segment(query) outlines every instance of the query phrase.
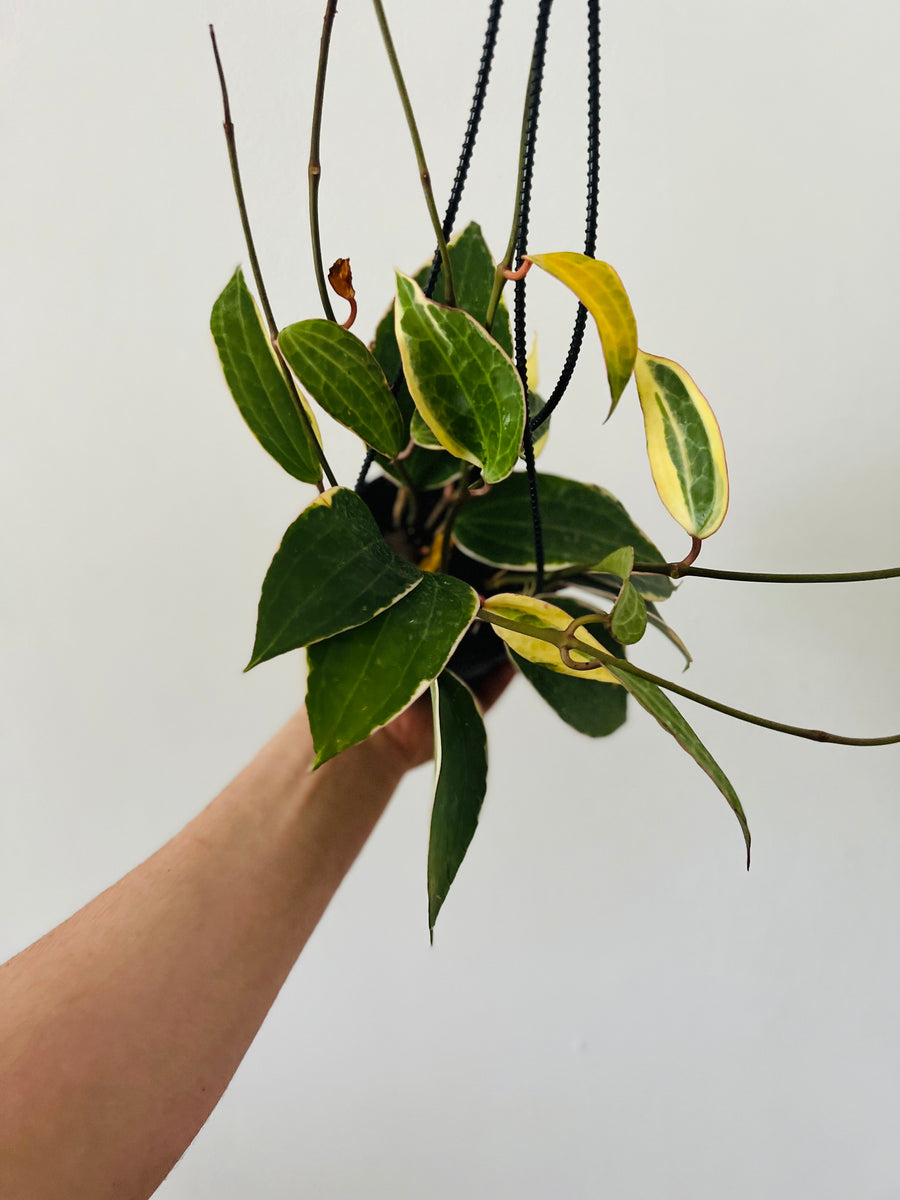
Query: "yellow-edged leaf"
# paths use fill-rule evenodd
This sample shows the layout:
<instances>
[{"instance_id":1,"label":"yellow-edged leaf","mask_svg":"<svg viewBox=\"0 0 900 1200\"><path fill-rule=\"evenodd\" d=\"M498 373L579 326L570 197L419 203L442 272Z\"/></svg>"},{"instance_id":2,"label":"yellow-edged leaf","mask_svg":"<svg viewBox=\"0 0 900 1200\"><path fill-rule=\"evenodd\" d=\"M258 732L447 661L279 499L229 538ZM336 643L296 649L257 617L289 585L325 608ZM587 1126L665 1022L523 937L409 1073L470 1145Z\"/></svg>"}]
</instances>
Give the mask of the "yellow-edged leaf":
<instances>
[{"instance_id":1,"label":"yellow-edged leaf","mask_svg":"<svg viewBox=\"0 0 900 1200\"><path fill-rule=\"evenodd\" d=\"M644 418L648 453L654 482L661 499L672 517L693 537L704 539L716 531L725 517L730 497L724 447L718 424L708 402L687 372L676 362L638 350L635 366L635 377Z\"/></svg>"},{"instance_id":2,"label":"yellow-edged leaf","mask_svg":"<svg viewBox=\"0 0 900 1200\"><path fill-rule=\"evenodd\" d=\"M527 255L528 259L567 286L585 306L595 320L604 353L611 396L611 403L608 416L612 414L633 371L637 349L637 328L631 304L617 272L608 264L574 252L558 252L549 254Z\"/></svg>"},{"instance_id":3,"label":"yellow-edged leaf","mask_svg":"<svg viewBox=\"0 0 900 1200\"><path fill-rule=\"evenodd\" d=\"M482 607L488 612L517 623L560 632L565 630L572 621L571 616L560 608L538 598L509 593L502 593L486 599ZM558 649L553 643L494 624L494 630L514 652L528 661L540 664L560 673L598 682L615 684L619 683L604 666L585 671L572 669L563 663ZM576 629L575 638L593 650L609 657L609 651L583 627ZM580 655L577 649L571 651L572 659L590 661L589 656Z\"/></svg>"}]
</instances>

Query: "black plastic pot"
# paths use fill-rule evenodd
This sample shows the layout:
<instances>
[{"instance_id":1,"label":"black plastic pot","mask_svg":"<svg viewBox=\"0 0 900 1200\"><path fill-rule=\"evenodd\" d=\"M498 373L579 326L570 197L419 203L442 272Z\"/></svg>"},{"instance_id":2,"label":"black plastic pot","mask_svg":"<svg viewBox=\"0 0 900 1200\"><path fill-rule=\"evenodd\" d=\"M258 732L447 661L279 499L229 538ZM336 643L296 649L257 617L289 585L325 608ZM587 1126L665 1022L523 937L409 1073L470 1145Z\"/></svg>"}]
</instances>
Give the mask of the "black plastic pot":
<instances>
[{"instance_id":1,"label":"black plastic pot","mask_svg":"<svg viewBox=\"0 0 900 1200\"><path fill-rule=\"evenodd\" d=\"M394 510L398 495L398 486L384 475L367 481L360 493L373 515L386 540L397 553L417 563L432 541L434 531L427 527L428 518L442 498L441 489L417 493L417 510L415 520L408 528L404 520L399 529L395 527ZM476 621L466 633L448 662L448 668L474 689L507 660L503 642L485 622ZM490 581L497 572L495 567L476 561L453 547L448 564L449 573L470 584L481 597L491 594Z\"/></svg>"}]
</instances>

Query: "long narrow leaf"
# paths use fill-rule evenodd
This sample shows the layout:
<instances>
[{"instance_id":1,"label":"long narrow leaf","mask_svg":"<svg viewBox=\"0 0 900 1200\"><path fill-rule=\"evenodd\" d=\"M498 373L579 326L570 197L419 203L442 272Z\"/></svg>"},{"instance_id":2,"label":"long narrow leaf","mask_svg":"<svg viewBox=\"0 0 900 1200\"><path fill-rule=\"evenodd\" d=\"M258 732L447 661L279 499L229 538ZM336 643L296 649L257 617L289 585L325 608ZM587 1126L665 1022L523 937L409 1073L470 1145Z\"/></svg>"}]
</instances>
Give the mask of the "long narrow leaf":
<instances>
[{"instance_id":1,"label":"long narrow leaf","mask_svg":"<svg viewBox=\"0 0 900 1200\"><path fill-rule=\"evenodd\" d=\"M435 779L427 864L429 930L432 941L436 920L474 835L485 794L487 777L487 743L485 727L478 704L468 687L446 669L431 685L434 726L435 756Z\"/></svg>"},{"instance_id":2,"label":"long narrow leaf","mask_svg":"<svg viewBox=\"0 0 900 1200\"><path fill-rule=\"evenodd\" d=\"M216 301L212 311L210 325L229 388L241 414L259 443L289 474L304 482L313 483L321 478L322 472L313 435L299 414L273 351L255 302L239 267ZM318 434L313 415L303 404L311 427Z\"/></svg>"},{"instance_id":3,"label":"long narrow leaf","mask_svg":"<svg viewBox=\"0 0 900 1200\"><path fill-rule=\"evenodd\" d=\"M609 670L642 707L646 709L666 731L670 733L711 778L723 795L738 820L745 842L749 869L751 837L746 817L740 801L731 783L680 712L657 685L609 664Z\"/></svg>"}]
</instances>

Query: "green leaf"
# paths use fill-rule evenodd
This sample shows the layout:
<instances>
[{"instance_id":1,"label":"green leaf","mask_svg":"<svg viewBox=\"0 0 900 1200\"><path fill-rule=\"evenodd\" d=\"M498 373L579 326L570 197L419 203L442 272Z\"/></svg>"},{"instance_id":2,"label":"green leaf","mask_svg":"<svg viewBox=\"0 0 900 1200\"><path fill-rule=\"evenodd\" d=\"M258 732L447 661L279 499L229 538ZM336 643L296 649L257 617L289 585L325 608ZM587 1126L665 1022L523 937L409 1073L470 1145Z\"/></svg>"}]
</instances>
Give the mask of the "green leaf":
<instances>
[{"instance_id":1,"label":"green leaf","mask_svg":"<svg viewBox=\"0 0 900 1200\"><path fill-rule=\"evenodd\" d=\"M591 737L608 736L621 726L626 718L627 691L620 687L595 688L591 681L563 674L530 662L508 648L510 658L521 673L563 720L579 732ZM571 617L586 615L595 611L571 598L554 596L553 602ZM623 649L601 625L595 624L590 627L593 635L611 653L617 657L623 657Z\"/></svg>"},{"instance_id":2,"label":"green leaf","mask_svg":"<svg viewBox=\"0 0 900 1200\"><path fill-rule=\"evenodd\" d=\"M567 286L585 306L594 318L603 347L611 396L610 416L614 410L634 368L637 349L637 328L630 302L618 274L610 265L578 253L559 252L540 255L527 255L528 259Z\"/></svg>"},{"instance_id":3,"label":"green leaf","mask_svg":"<svg viewBox=\"0 0 900 1200\"><path fill-rule=\"evenodd\" d=\"M443 450L434 451L415 446L409 456L403 460L401 464L413 486L419 490L428 490L438 488L459 477L461 466L459 460ZM386 474L400 486L407 486L407 480L401 472L398 465L383 456L376 454L375 460Z\"/></svg>"},{"instance_id":4,"label":"green leaf","mask_svg":"<svg viewBox=\"0 0 900 1200\"><path fill-rule=\"evenodd\" d=\"M626 646L641 640L646 629L647 621L647 613L643 598L630 581L630 577L634 562L634 548L628 545L609 555L593 569L600 573L609 573L618 576L621 581L619 592L610 615L610 629L613 637Z\"/></svg>"},{"instance_id":5,"label":"green leaf","mask_svg":"<svg viewBox=\"0 0 900 1200\"><path fill-rule=\"evenodd\" d=\"M487 743L485 727L477 702L468 687L446 669L430 684L434 717L435 779L427 865L429 930L432 942L436 920L474 834L486 790L487 774Z\"/></svg>"},{"instance_id":6,"label":"green leaf","mask_svg":"<svg viewBox=\"0 0 900 1200\"><path fill-rule=\"evenodd\" d=\"M333 322L322 319L309 319L286 327L279 334L279 345L293 371L323 409L380 453L393 457L405 448L407 441L402 415L378 363L371 353L353 333Z\"/></svg>"},{"instance_id":7,"label":"green leaf","mask_svg":"<svg viewBox=\"0 0 900 1200\"><path fill-rule=\"evenodd\" d=\"M722 437L712 409L688 373L678 363L639 351L635 367L635 377L644 418L648 453L654 482L661 499L671 515L691 536L704 539L716 531L726 516L729 497L728 476Z\"/></svg>"},{"instance_id":8,"label":"green leaf","mask_svg":"<svg viewBox=\"0 0 900 1200\"><path fill-rule=\"evenodd\" d=\"M241 414L254 435L266 451L290 474L301 481L312 483L321 479L322 471L313 435L299 415L253 298L238 267L214 305L210 324L228 386ZM312 428L318 433L311 413L306 409Z\"/></svg>"},{"instance_id":9,"label":"green leaf","mask_svg":"<svg viewBox=\"0 0 900 1200\"><path fill-rule=\"evenodd\" d=\"M472 317L458 309L445 308L426 299L420 287L410 278L397 272L397 303L395 311L395 328L408 386L419 412L449 452L481 468L485 483L495 483L509 475L516 463L524 429L525 395L519 375L509 357Z\"/></svg>"},{"instance_id":10,"label":"green leaf","mask_svg":"<svg viewBox=\"0 0 900 1200\"><path fill-rule=\"evenodd\" d=\"M316 754L315 767L362 740L406 709L441 671L473 619L479 603L473 588L448 575L424 574L418 586L392 606L364 624L308 647L307 711Z\"/></svg>"},{"instance_id":11,"label":"green leaf","mask_svg":"<svg viewBox=\"0 0 900 1200\"><path fill-rule=\"evenodd\" d=\"M693 758L710 777L722 793L739 822L744 837L747 853L747 865L749 869L751 837L746 817L739 799L732 785L685 719L659 687L651 682L610 665L609 670L638 702L643 707L666 729Z\"/></svg>"},{"instance_id":12,"label":"green leaf","mask_svg":"<svg viewBox=\"0 0 900 1200\"><path fill-rule=\"evenodd\" d=\"M402 598L423 580L418 568L389 549L365 503L349 489L331 488L312 502L289 527L264 579L260 600L255 645L247 670L273 657L332 636L367 621Z\"/></svg>"},{"instance_id":13,"label":"green leaf","mask_svg":"<svg viewBox=\"0 0 900 1200\"><path fill-rule=\"evenodd\" d=\"M494 281L495 263L479 226L472 221L449 245L456 295L456 306L471 315L483 326ZM402 365L394 327L394 306L393 301L377 326L372 352L382 368L389 383L393 382ZM508 311L502 299L490 333L511 358L513 352ZM414 411L414 403L403 379L397 389L396 399L408 424ZM430 259L415 275L416 282L424 289L432 266ZM439 300L443 298L443 275L439 269L433 297Z\"/></svg>"},{"instance_id":14,"label":"green leaf","mask_svg":"<svg viewBox=\"0 0 900 1200\"><path fill-rule=\"evenodd\" d=\"M593 564L623 545L633 545L637 557L642 561L664 563L662 555L631 520L621 503L604 489L540 472L537 477L547 571L559 570L579 564ZM479 561L513 570L535 569L534 540L527 474L517 472L496 486L486 495L470 501L460 510L452 533L463 551ZM661 599L671 594L673 586L665 576L644 576L634 581L643 593ZM644 590L643 581L648 579L650 592Z\"/></svg>"}]
</instances>

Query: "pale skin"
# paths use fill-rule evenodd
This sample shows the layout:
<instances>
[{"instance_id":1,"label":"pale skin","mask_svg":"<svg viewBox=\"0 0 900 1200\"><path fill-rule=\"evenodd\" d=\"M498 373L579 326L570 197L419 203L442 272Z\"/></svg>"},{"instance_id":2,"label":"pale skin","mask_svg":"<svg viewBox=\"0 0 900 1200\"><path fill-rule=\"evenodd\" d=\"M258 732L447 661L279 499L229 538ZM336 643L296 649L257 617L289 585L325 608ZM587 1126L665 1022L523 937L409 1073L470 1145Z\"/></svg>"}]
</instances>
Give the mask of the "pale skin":
<instances>
[{"instance_id":1,"label":"pale skin","mask_svg":"<svg viewBox=\"0 0 900 1200\"><path fill-rule=\"evenodd\" d=\"M33 1200L140 1200L153 1194L209 1116L242 1059L297 958L405 772L432 757L431 711L426 696L391 724L310 774L313 750L304 711L296 714L224 791L164 847L56 929L0 968L0 1196ZM488 707L508 683L509 671L500 669L479 693Z\"/></svg>"}]
</instances>

